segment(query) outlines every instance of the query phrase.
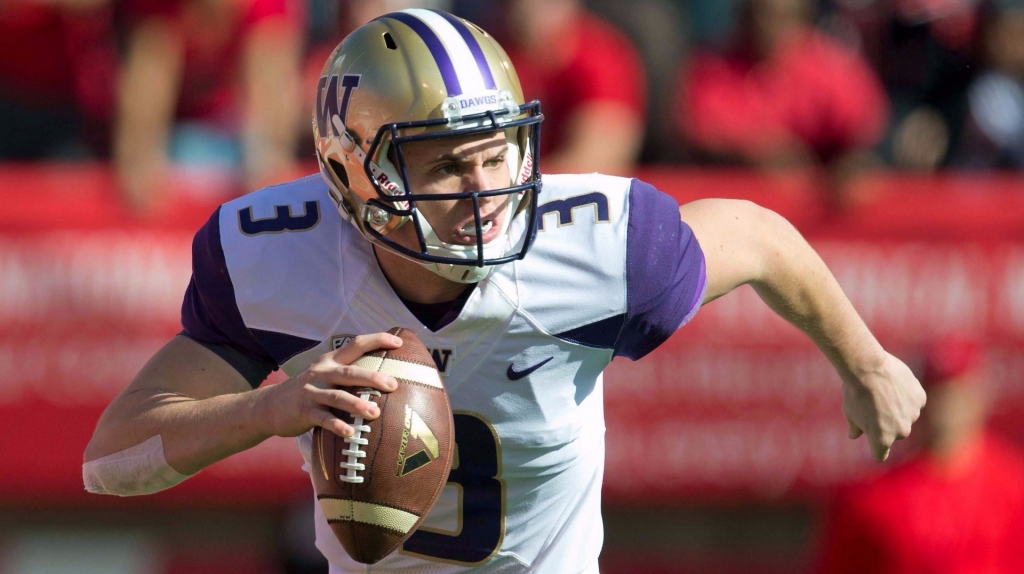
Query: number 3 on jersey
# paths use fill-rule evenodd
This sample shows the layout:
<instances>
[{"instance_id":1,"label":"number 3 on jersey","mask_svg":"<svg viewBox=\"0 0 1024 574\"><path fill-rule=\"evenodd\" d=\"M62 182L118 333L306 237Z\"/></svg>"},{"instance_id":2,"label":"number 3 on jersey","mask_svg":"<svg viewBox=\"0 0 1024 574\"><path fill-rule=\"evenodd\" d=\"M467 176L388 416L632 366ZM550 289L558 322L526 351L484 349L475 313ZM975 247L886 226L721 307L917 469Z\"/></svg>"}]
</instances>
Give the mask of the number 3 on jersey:
<instances>
[{"instance_id":1,"label":"number 3 on jersey","mask_svg":"<svg viewBox=\"0 0 1024 574\"><path fill-rule=\"evenodd\" d=\"M254 236L269 233L280 233L288 231L304 231L314 228L320 221L320 207L318 201L305 201L303 207L305 213L297 216L293 215L291 205L275 205L275 216L262 219L254 219L252 206L238 210L238 218L239 228L245 236Z\"/></svg>"},{"instance_id":2,"label":"number 3 on jersey","mask_svg":"<svg viewBox=\"0 0 1024 574\"><path fill-rule=\"evenodd\" d=\"M457 485L461 492L458 508L458 526L454 534L420 528L402 546L402 553L417 555L423 558L467 565L479 564L491 558L501 546L505 531L504 500L504 484L500 477L500 441L492 426L475 414L456 411L454 421L457 455L448 479L448 485Z\"/></svg>"}]
</instances>

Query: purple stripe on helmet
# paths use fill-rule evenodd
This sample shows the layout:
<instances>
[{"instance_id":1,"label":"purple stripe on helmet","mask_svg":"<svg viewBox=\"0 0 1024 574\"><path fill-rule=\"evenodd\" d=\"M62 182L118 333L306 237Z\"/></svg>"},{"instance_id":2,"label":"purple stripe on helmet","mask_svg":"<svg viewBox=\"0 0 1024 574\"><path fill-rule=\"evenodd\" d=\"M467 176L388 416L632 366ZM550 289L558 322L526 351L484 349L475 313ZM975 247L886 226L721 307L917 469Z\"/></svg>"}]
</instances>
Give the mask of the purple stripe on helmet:
<instances>
[{"instance_id":1,"label":"purple stripe on helmet","mask_svg":"<svg viewBox=\"0 0 1024 574\"><path fill-rule=\"evenodd\" d=\"M445 11L437 10L432 10L450 23L459 33L467 45L475 60L483 80L484 86L487 89L492 90L496 89L495 81L485 56L476 38L462 20Z\"/></svg>"},{"instance_id":2,"label":"purple stripe on helmet","mask_svg":"<svg viewBox=\"0 0 1024 574\"><path fill-rule=\"evenodd\" d=\"M450 57L439 38L428 25L414 16L401 12L393 12L377 19L389 18L397 20L408 26L419 35L426 45L436 63L437 64L449 96L455 96L463 93L455 68Z\"/></svg>"}]
</instances>

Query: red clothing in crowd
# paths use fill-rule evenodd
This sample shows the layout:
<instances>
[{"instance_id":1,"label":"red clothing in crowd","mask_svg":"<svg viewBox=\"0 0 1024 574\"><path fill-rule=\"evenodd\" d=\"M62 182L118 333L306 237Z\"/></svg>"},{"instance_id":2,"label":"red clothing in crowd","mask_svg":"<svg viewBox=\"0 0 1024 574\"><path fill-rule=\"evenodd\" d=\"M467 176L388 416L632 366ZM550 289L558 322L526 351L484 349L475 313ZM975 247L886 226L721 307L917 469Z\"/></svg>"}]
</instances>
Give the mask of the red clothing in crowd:
<instances>
[{"instance_id":1,"label":"red clothing in crowd","mask_svg":"<svg viewBox=\"0 0 1024 574\"><path fill-rule=\"evenodd\" d=\"M162 18L170 20L181 33L185 51L185 57L177 115L181 119L198 119L231 125L238 121L240 112L240 84L242 76L242 50L247 36L260 25L273 24L295 29L301 26L303 9L299 0L232 0L223 2L225 9L214 18L202 9L204 3L185 0L126 0L127 10L132 21L137 22L147 18Z\"/></svg>"},{"instance_id":2,"label":"red clothing in crowd","mask_svg":"<svg viewBox=\"0 0 1024 574\"><path fill-rule=\"evenodd\" d=\"M880 140L887 121L888 105L881 83L866 61L840 44L819 33L808 30L787 40L768 61L757 62L747 56L704 53L696 55L681 78L677 107L677 124L691 142L710 150L762 157L793 140L798 140L825 161L843 152L875 144Z\"/></svg>"},{"instance_id":3,"label":"red clothing in crowd","mask_svg":"<svg viewBox=\"0 0 1024 574\"><path fill-rule=\"evenodd\" d=\"M2 2L0 9L0 97L12 99L22 104L39 107L66 106L85 116L102 119L108 117L112 109L117 57L110 9L104 6L88 9L63 9L43 3Z\"/></svg>"},{"instance_id":4,"label":"red clothing in crowd","mask_svg":"<svg viewBox=\"0 0 1024 574\"><path fill-rule=\"evenodd\" d=\"M644 116L646 112L646 82L641 59L637 51L626 36L611 25L592 15L582 12L570 28L555 39L560 45L550 47L545 53L569 53L567 57L544 58L535 53L515 50L511 43L505 42L510 57L518 74L527 100L540 99L545 117L541 133L542 152L557 152L565 140L567 125L574 111L589 103L609 101L623 104Z\"/></svg>"},{"instance_id":5,"label":"red clothing in crowd","mask_svg":"<svg viewBox=\"0 0 1024 574\"><path fill-rule=\"evenodd\" d=\"M966 468L953 475L941 469L932 457L921 456L866 485L854 488L840 499L828 523L821 573L826 574L1016 574L1024 572L1024 456L1007 443L989 435L979 440L975 451L965 456L976 456L975 461L965 460Z\"/></svg>"}]
</instances>

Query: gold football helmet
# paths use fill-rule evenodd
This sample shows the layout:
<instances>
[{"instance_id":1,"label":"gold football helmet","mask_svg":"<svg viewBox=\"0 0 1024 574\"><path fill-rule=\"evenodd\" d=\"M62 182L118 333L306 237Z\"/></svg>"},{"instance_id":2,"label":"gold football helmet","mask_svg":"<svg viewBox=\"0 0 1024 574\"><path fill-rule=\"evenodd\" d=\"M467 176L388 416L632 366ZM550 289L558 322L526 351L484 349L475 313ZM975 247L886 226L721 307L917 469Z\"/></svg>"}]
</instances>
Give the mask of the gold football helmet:
<instances>
[{"instance_id":1,"label":"gold football helmet","mask_svg":"<svg viewBox=\"0 0 1024 574\"><path fill-rule=\"evenodd\" d=\"M536 234L537 197L541 190L538 161L540 105L537 101L525 103L517 74L503 49L490 35L471 23L442 11L410 9L385 15L353 31L331 54L319 78L313 125L320 170L341 212L371 242L421 264L449 280L467 283L481 281L495 266L524 257ZM443 194L418 194L410 186L401 145L424 140L498 131L503 129L508 147L509 186L500 189ZM417 208L417 202L472 199L476 229L476 245L443 243ZM479 198L510 195L510 212L498 237L484 244ZM400 244L388 236L402 225L415 225L418 249Z\"/></svg>"}]
</instances>

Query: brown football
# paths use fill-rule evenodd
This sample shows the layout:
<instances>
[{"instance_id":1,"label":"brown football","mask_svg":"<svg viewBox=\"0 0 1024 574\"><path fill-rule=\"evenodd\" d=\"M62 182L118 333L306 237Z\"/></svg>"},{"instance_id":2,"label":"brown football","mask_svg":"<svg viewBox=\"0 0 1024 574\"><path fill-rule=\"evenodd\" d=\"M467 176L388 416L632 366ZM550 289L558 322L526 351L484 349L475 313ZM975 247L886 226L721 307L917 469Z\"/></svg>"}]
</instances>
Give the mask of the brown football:
<instances>
[{"instance_id":1,"label":"brown football","mask_svg":"<svg viewBox=\"0 0 1024 574\"><path fill-rule=\"evenodd\" d=\"M454 440L453 413L443 382L427 349L412 330L394 327L387 332L402 338L403 346L393 350L379 350L362 356L354 364L394 376L399 383L395 392L383 393L369 389L356 389L353 393L378 404L381 415L369 422L341 411L334 412L358 430L347 440L317 426L313 433L312 456L314 489L321 508L335 535L352 558L366 564L376 563L395 550L421 523L440 495L446 483L452 461Z\"/></svg>"}]
</instances>

